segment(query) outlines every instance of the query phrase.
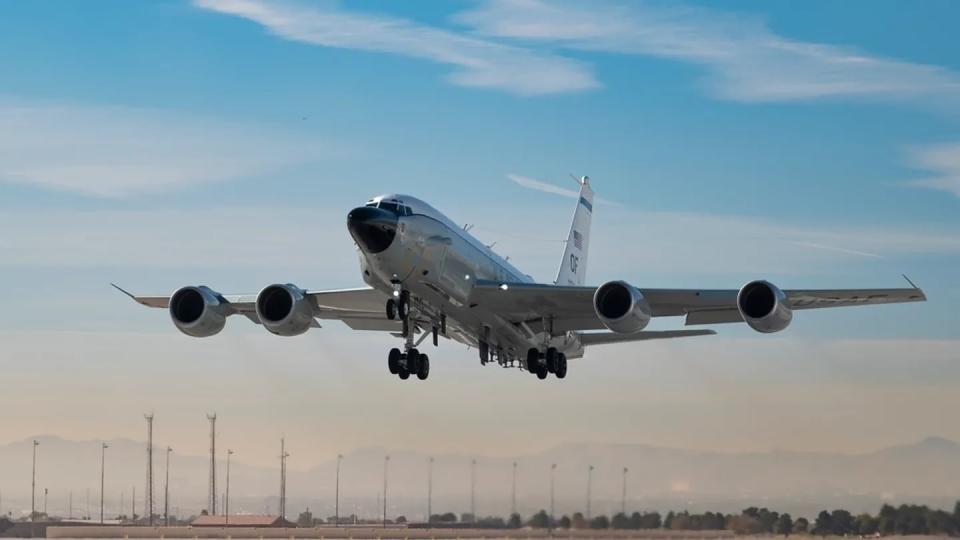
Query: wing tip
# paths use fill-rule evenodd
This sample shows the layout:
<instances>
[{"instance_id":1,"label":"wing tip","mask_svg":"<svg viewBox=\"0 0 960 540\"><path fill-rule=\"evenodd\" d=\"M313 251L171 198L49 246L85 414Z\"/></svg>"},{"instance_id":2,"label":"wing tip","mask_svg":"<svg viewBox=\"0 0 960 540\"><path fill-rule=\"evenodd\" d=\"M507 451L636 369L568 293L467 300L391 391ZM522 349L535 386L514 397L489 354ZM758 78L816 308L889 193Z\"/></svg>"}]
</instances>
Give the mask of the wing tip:
<instances>
[{"instance_id":1,"label":"wing tip","mask_svg":"<svg viewBox=\"0 0 960 540\"><path fill-rule=\"evenodd\" d=\"M127 296L135 301L137 301L137 300L136 296L116 284L110 281L110 285L114 288Z\"/></svg>"},{"instance_id":2,"label":"wing tip","mask_svg":"<svg viewBox=\"0 0 960 540\"><path fill-rule=\"evenodd\" d=\"M902 276L912 288L914 290L918 293L918 297L914 297L916 301L924 302L927 301L927 298L924 291L919 287L905 274L901 274Z\"/></svg>"}]
</instances>

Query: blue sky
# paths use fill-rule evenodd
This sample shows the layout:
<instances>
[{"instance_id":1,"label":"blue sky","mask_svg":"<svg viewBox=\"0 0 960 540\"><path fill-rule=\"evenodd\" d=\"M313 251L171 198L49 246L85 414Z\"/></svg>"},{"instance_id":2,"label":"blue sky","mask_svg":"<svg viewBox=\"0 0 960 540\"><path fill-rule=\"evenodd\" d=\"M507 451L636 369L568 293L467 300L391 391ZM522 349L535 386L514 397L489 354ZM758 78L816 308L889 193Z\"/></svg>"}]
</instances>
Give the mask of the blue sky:
<instances>
[{"instance_id":1,"label":"blue sky","mask_svg":"<svg viewBox=\"0 0 960 540\"><path fill-rule=\"evenodd\" d=\"M590 175L598 195L615 203L598 206L590 264L593 281L622 278L643 286L736 287L752 278L768 278L787 288L900 286L905 272L927 290L928 304L799 314L788 333L809 346L841 340L890 341L912 352L918 340L954 343L958 336L960 243L960 54L950 22L960 18L960 5L946 0L911 4L890 1L792 2L585 3L502 0L415 3L234 0L128 2L81 3L62 1L7 2L0 5L0 182L0 288L12 309L0 314L0 324L11 334L38 332L146 333L180 340L161 313L134 309L106 287L111 280L143 292L166 292L186 283L205 283L225 292L252 292L272 281L291 281L308 288L352 286L361 282L344 218L349 208L380 192L401 190L429 200L544 282L552 279L573 201L517 185L510 174L570 188L569 173ZM260 338L258 329L235 323L219 340ZM779 339L728 326L718 329L732 339ZM473 372L472 354L446 346L441 352ZM886 367L889 380L908 380L921 366ZM355 339L333 326L308 343ZM708 440L675 438L664 428L664 440L697 447ZM644 349L608 348L641 357ZM577 436L591 437L588 423Z\"/></svg>"}]
</instances>

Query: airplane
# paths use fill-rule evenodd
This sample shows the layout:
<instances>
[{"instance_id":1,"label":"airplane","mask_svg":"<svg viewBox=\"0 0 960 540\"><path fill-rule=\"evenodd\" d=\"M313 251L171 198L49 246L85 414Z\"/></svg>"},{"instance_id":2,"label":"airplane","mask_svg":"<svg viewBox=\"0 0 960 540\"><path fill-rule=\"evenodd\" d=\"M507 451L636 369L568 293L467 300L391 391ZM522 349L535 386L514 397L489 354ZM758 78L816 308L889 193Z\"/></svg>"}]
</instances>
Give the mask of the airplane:
<instances>
[{"instance_id":1,"label":"airplane","mask_svg":"<svg viewBox=\"0 0 960 540\"><path fill-rule=\"evenodd\" d=\"M804 309L925 301L925 293L908 279L911 288L822 290L783 290L767 280L755 280L733 290L639 288L621 279L594 286L585 284L594 196L588 176L577 178L580 191L555 282L537 283L460 226L422 200L403 194L380 195L347 213L346 224L360 255L360 268L366 287L340 290L308 290L289 283L270 284L256 294L224 295L204 285L182 287L169 296L138 296L111 284L141 305L167 309L175 327L188 336L201 338L215 335L224 328L227 317L241 314L277 336L296 336L319 326L318 320L338 320L355 330L386 331L403 340L402 348L391 348L387 356L388 371L401 379L428 379L430 358L418 349L428 337L436 347L441 336L478 349L481 363L518 368L545 380L549 373L562 380L567 375L567 360L583 357L585 348L605 344L716 334L710 329L644 330L653 317L685 316L685 326L740 322L763 334L783 331L791 322L794 311Z\"/></svg>"}]
</instances>

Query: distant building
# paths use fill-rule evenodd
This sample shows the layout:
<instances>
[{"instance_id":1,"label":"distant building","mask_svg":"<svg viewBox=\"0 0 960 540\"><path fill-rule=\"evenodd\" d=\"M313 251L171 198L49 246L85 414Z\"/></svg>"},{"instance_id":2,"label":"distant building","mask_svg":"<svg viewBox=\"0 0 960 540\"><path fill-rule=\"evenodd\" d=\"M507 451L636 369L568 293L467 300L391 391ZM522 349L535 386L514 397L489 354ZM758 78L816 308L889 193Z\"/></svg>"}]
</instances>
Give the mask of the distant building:
<instances>
[{"instance_id":1,"label":"distant building","mask_svg":"<svg viewBox=\"0 0 960 540\"><path fill-rule=\"evenodd\" d=\"M257 527L261 528L276 527L296 527L296 524L281 518L280 516L248 515L232 515L228 516L220 515L203 515L198 517L191 522L191 526L196 527Z\"/></svg>"}]
</instances>

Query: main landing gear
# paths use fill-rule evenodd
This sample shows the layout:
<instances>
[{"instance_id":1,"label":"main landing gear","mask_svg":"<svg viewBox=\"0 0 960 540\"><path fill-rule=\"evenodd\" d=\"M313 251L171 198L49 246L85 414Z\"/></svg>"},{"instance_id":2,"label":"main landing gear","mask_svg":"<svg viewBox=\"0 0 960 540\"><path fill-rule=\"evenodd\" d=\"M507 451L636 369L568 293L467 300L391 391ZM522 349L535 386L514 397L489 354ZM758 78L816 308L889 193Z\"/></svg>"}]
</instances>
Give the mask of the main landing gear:
<instances>
[{"instance_id":1,"label":"main landing gear","mask_svg":"<svg viewBox=\"0 0 960 540\"><path fill-rule=\"evenodd\" d=\"M428 356L419 352L416 347L424 340L424 335L415 345L413 339L414 329L410 323L410 296L408 291L401 291L397 297L388 299L385 307L386 315L389 320L395 320L399 319L404 323L402 332L405 340L405 352L393 347L388 353L388 368L391 374L398 375L400 379L405 380L414 375L420 380L425 380L429 377L430 364ZM433 328L434 344L436 345L437 328ZM441 323L445 328L445 320Z\"/></svg>"},{"instance_id":2,"label":"main landing gear","mask_svg":"<svg viewBox=\"0 0 960 540\"><path fill-rule=\"evenodd\" d=\"M390 350L388 357L388 368L391 374L398 375L400 379L405 380L414 374L420 380L426 380L429 375L430 365L428 356L419 352L416 348L410 348L406 353L402 353L397 347Z\"/></svg>"},{"instance_id":3,"label":"main landing gear","mask_svg":"<svg viewBox=\"0 0 960 540\"><path fill-rule=\"evenodd\" d=\"M527 355L527 369L541 380L545 379L549 373L553 373L559 380L565 378L567 371L567 360L565 354L557 351L555 347L549 347L543 352L535 348L529 348Z\"/></svg>"}]
</instances>

